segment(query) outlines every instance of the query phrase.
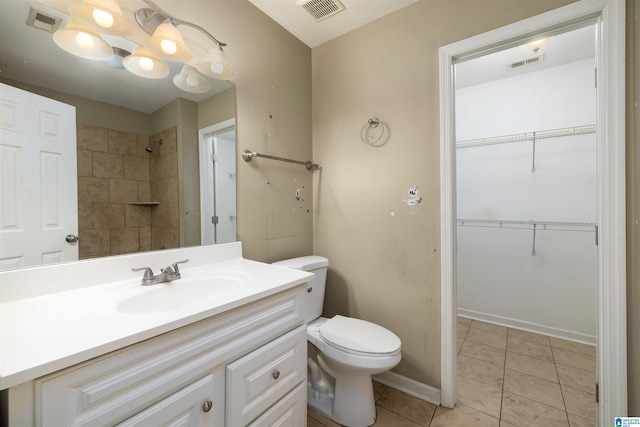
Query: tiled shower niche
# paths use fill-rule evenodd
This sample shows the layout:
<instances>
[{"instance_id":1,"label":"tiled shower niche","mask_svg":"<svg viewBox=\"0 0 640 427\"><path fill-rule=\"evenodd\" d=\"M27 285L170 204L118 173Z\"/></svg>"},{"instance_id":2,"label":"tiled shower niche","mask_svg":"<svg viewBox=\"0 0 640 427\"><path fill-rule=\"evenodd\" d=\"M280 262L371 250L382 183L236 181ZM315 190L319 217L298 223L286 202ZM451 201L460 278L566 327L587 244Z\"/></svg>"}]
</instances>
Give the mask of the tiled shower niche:
<instances>
[{"instance_id":1,"label":"tiled shower niche","mask_svg":"<svg viewBox=\"0 0 640 427\"><path fill-rule=\"evenodd\" d=\"M175 126L151 136L141 135L90 125L77 125L79 258L83 259L104 256L179 247L177 140ZM151 154L144 149L151 143L161 139L163 143L155 145Z\"/></svg>"}]
</instances>

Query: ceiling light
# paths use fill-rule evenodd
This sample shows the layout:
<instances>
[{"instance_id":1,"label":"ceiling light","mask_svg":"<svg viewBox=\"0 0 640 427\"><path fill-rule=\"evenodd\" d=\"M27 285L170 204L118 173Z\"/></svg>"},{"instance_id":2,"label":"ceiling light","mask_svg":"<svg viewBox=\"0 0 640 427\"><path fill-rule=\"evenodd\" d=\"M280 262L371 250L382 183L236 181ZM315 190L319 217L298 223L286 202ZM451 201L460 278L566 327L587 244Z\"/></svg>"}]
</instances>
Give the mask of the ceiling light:
<instances>
[{"instance_id":1,"label":"ceiling light","mask_svg":"<svg viewBox=\"0 0 640 427\"><path fill-rule=\"evenodd\" d=\"M221 80L230 80L235 78L235 73L230 66L227 58L221 46L217 46L209 51L203 59L196 64L196 68L203 74L209 77Z\"/></svg>"},{"instance_id":2,"label":"ceiling light","mask_svg":"<svg viewBox=\"0 0 640 427\"><path fill-rule=\"evenodd\" d=\"M129 36L133 34L133 30L124 18L120 7L117 0L80 0L82 1L69 7L69 12L72 17L85 25L103 33L116 36Z\"/></svg>"},{"instance_id":3,"label":"ceiling light","mask_svg":"<svg viewBox=\"0 0 640 427\"><path fill-rule=\"evenodd\" d=\"M521 49L525 51L530 52L536 53L545 45L550 41L550 38L543 38L545 39L540 39L520 46Z\"/></svg>"},{"instance_id":4,"label":"ceiling light","mask_svg":"<svg viewBox=\"0 0 640 427\"><path fill-rule=\"evenodd\" d=\"M165 78L169 73L169 69L159 58L143 46L139 46L134 49L132 54L123 59L123 64L126 69L132 73L142 77L156 79Z\"/></svg>"},{"instance_id":5,"label":"ceiling light","mask_svg":"<svg viewBox=\"0 0 640 427\"><path fill-rule=\"evenodd\" d=\"M96 60L104 60L110 58L113 54L113 50L109 44L101 38L98 32L81 24L75 20L71 20L66 28L56 31L53 35L54 42L60 47L68 52L80 57Z\"/></svg>"},{"instance_id":6,"label":"ceiling light","mask_svg":"<svg viewBox=\"0 0 640 427\"><path fill-rule=\"evenodd\" d=\"M145 43L145 46L154 53L163 58L175 61L184 62L189 61L193 56L191 52L186 46L182 35L170 19L159 25L154 32L152 37L148 38Z\"/></svg>"},{"instance_id":7,"label":"ceiling light","mask_svg":"<svg viewBox=\"0 0 640 427\"><path fill-rule=\"evenodd\" d=\"M189 65L184 65L180 73L173 78L174 84L179 88L185 91L193 93L203 93L208 92L211 87L210 82L196 69Z\"/></svg>"}]
</instances>

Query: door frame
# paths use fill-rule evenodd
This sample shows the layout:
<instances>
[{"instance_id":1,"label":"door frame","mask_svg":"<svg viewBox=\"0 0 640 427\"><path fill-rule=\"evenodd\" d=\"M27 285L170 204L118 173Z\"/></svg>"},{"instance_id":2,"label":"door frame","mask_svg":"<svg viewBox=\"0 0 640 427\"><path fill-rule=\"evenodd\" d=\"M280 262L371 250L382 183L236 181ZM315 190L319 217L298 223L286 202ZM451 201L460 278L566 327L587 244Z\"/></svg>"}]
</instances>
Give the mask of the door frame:
<instances>
[{"instance_id":1,"label":"door frame","mask_svg":"<svg viewBox=\"0 0 640 427\"><path fill-rule=\"evenodd\" d=\"M617 416L627 416L626 287L625 164L625 0L582 0L522 21L445 46L440 48L440 138L441 278L441 405L452 408L457 400L456 377L456 327L457 295L456 272L456 162L455 151L454 64L462 59L481 56L539 38L541 34L565 31L573 26L589 21L597 23L597 86L596 93L597 105L596 122L598 175L597 192L598 196L597 297L597 380L599 387L598 425L607 425Z\"/></svg>"}]
</instances>

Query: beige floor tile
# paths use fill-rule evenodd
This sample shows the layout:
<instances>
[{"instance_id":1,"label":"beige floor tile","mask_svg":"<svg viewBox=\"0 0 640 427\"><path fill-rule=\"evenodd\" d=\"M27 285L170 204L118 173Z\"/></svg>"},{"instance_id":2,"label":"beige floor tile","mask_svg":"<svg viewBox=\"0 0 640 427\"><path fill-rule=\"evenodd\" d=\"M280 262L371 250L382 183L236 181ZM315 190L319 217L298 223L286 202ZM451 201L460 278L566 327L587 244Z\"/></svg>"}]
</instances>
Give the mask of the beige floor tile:
<instances>
[{"instance_id":1,"label":"beige floor tile","mask_svg":"<svg viewBox=\"0 0 640 427\"><path fill-rule=\"evenodd\" d=\"M588 345L565 340L558 338L550 337L550 343L553 348L559 348L591 356L596 357L596 347Z\"/></svg>"},{"instance_id":2,"label":"beige floor tile","mask_svg":"<svg viewBox=\"0 0 640 427\"><path fill-rule=\"evenodd\" d=\"M321 425L325 427L342 427L323 415L312 408L308 406L307 409L307 418L310 418L317 422Z\"/></svg>"},{"instance_id":3,"label":"beige floor tile","mask_svg":"<svg viewBox=\"0 0 640 427\"><path fill-rule=\"evenodd\" d=\"M432 421L429 427L473 426L476 427L499 427L499 419L490 416L474 409L461 404L459 404L453 409L445 408L441 406L437 408L436 412Z\"/></svg>"},{"instance_id":4,"label":"beige floor tile","mask_svg":"<svg viewBox=\"0 0 640 427\"><path fill-rule=\"evenodd\" d=\"M387 388L387 386L379 382L374 380L372 383L373 385L374 401L378 402L377 401L382 395Z\"/></svg>"},{"instance_id":5,"label":"beige floor tile","mask_svg":"<svg viewBox=\"0 0 640 427\"><path fill-rule=\"evenodd\" d=\"M419 427L428 426L428 424L418 424L411 421L397 414L387 410L379 406L376 407L377 415L376 421L372 426L379 427Z\"/></svg>"},{"instance_id":6,"label":"beige floor tile","mask_svg":"<svg viewBox=\"0 0 640 427\"><path fill-rule=\"evenodd\" d=\"M556 363L559 364L594 373L596 372L596 357L559 348L553 348L553 355Z\"/></svg>"},{"instance_id":7,"label":"beige floor tile","mask_svg":"<svg viewBox=\"0 0 640 427\"><path fill-rule=\"evenodd\" d=\"M590 372L559 364L555 364L559 375L560 384L568 386L587 392L593 392L595 387L596 377L595 372Z\"/></svg>"},{"instance_id":8,"label":"beige floor tile","mask_svg":"<svg viewBox=\"0 0 640 427\"><path fill-rule=\"evenodd\" d=\"M509 328L508 332L508 336L511 337L533 342L541 344L550 345L550 341L548 336L526 331L515 329Z\"/></svg>"},{"instance_id":9,"label":"beige floor tile","mask_svg":"<svg viewBox=\"0 0 640 427\"><path fill-rule=\"evenodd\" d=\"M500 414L502 395L502 389L499 387L491 386L462 376L458 376L457 383L458 403L470 407L488 415L492 416L496 418L500 418Z\"/></svg>"},{"instance_id":10,"label":"beige floor tile","mask_svg":"<svg viewBox=\"0 0 640 427\"><path fill-rule=\"evenodd\" d=\"M394 413L399 414L413 422L420 425L428 425L431 420L436 409L436 406L432 404L392 388L388 387L377 402L378 406L386 409Z\"/></svg>"},{"instance_id":11,"label":"beige floor tile","mask_svg":"<svg viewBox=\"0 0 640 427\"><path fill-rule=\"evenodd\" d=\"M540 378L558 383L558 377L556 369L556 365L552 362L534 358L526 355L509 351L507 352L505 368L513 370Z\"/></svg>"},{"instance_id":12,"label":"beige floor tile","mask_svg":"<svg viewBox=\"0 0 640 427\"><path fill-rule=\"evenodd\" d=\"M504 365L505 357L505 351L499 348L487 345L479 341L465 340L459 354L492 363L499 367Z\"/></svg>"},{"instance_id":13,"label":"beige floor tile","mask_svg":"<svg viewBox=\"0 0 640 427\"><path fill-rule=\"evenodd\" d=\"M569 422L570 426L573 427L596 427L596 421L594 420L588 420L586 419L573 414L568 414Z\"/></svg>"},{"instance_id":14,"label":"beige floor tile","mask_svg":"<svg viewBox=\"0 0 640 427\"><path fill-rule=\"evenodd\" d=\"M510 351L522 354L539 359L553 362L554 360L552 350L550 345L546 345L509 336L507 344L507 350Z\"/></svg>"},{"instance_id":15,"label":"beige floor tile","mask_svg":"<svg viewBox=\"0 0 640 427\"><path fill-rule=\"evenodd\" d=\"M519 427L515 425L507 422L503 420L500 420L500 427Z\"/></svg>"},{"instance_id":16,"label":"beige floor tile","mask_svg":"<svg viewBox=\"0 0 640 427\"><path fill-rule=\"evenodd\" d=\"M467 318L459 316L457 318L457 324L458 326L462 325L468 328L471 324L472 323L472 319Z\"/></svg>"},{"instance_id":17,"label":"beige floor tile","mask_svg":"<svg viewBox=\"0 0 640 427\"><path fill-rule=\"evenodd\" d=\"M502 409L502 416L501 420L517 426L536 427L564 427L569 426L566 412L538 402L513 394L505 392L503 396Z\"/></svg>"},{"instance_id":18,"label":"beige floor tile","mask_svg":"<svg viewBox=\"0 0 640 427\"><path fill-rule=\"evenodd\" d=\"M458 324L456 330L457 338L460 339L464 339L466 336L468 332L469 328L469 326L462 326Z\"/></svg>"},{"instance_id":19,"label":"beige floor tile","mask_svg":"<svg viewBox=\"0 0 640 427\"><path fill-rule=\"evenodd\" d=\"M457 369L458 375L478 381L482 383L498 387L502 387L504 375L504 370L502 366L497 366L493 363L487 362L461 355L457 359Z\"/></svg>"},{"instance_id":20,"label":"beige floor tile","mask_svg":"<svg viewBox=\"0 0 640 427\"><path fill-rule=\"evenodd\" d=\"M464 341L469 340L480 342L487 345L499 348L503 350L506 349L507 339L506 334L497 333L478 328L471 325Z\"/></svg>"},{"instance_id":21,"label":"beige floor tile","mask_svg":"<svg viewBox=\"0 0 640 427\"><path fill-rule=\"evenodd\" d=\"M595 402L595 394L586 392L566 386L562 386L562 392L563 394L567 412L591 420L596 420L596 413L597 405Z\"/></svg>"},{"instance_id":22,"label":"beige floor tile","mask_svg":"<svg viewBox=\"0 0 640 427\"><path fill-rule=\"evenodd\" d=\"M308 416L307 419L307 427L325 427L325 425L316 420L310 416Z\"/></svg>"},{"instance_id":23,"label":"beige floor tile","mask_svg":"<svg viewBox=\"0 0 640 427\"><path fill-rule=\"evenodd\" d=\"M509 369L505 369L504 384L504 391L524 397L564 411L565 408L562 393L559 384Z\"/></svg>"},{"instance_id":24,"label":"beige floor tile","mask_svg":"<svg viewBox=\"0 0 640 427\"><path fill-rule=\"evenodd\" d=\"M480 329L497 334L502 336L506 336L508 328L504 326L494 324L477 320L472 320L470 328L473 329Z\"/></svg>"}]
</instances>

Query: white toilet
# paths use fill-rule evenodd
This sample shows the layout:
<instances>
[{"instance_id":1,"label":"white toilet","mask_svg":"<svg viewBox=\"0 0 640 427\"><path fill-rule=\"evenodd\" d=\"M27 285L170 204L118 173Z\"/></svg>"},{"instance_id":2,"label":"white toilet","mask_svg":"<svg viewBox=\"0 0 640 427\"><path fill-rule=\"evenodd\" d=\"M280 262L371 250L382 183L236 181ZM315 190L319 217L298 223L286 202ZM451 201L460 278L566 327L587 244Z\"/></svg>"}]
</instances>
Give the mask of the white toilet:
<instances>
[{"instance_id":1,"label":"white toilet","mask_svg":"<svg viewBox=\"0 0 640 427\"><path fill-rule=\"evenodd\" d=\"M308 366L308 404L336 422L349 427L365 427L374 424L376 416L371 376L389 370L401 361L401 341L396 335L381 326L362 320L338 315L332 318L321 317L323 308L328 262L327 258L316 256L305 256L273 263L279 266L311 272L316 275L309 283L307 303L307 332L309 345Z\"/></svg>"}]
</instances>

